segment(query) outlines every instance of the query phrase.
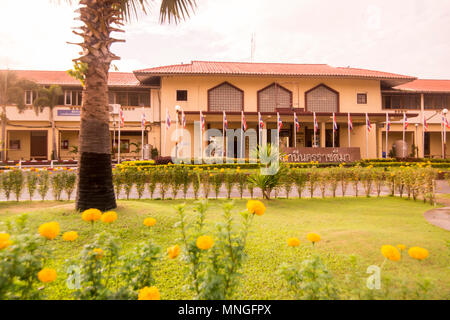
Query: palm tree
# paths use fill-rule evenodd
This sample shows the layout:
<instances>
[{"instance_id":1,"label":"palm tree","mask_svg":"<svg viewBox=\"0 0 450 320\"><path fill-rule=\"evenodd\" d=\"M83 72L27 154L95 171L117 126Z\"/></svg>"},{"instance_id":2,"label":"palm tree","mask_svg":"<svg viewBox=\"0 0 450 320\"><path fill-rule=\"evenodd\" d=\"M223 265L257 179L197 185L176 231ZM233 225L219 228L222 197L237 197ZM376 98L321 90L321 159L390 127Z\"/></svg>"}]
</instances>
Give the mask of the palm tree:
<instances>
[{"instance_id":1,"label":"palm tree","mask_svg":"<svg viewBox=\"0 0 450 320\"><path fill-rule=\"evenodd\" d=\"M36 114L42 112L45 107L49 107L49 121L52 127L52 142L53 140L52 146L51 157L54 161L57 157L56 152L56 136L55 132L54 109L58 103L59 97L63 95L63 89L58 85L53 85L48 88L43 87L38 90L38 98L34 101L33 106L34 104Z\"/></svg>"},{"instance_id":2,"label":"palm tree","mask_svg":"<svg viewBox=\"0 0 450 320\"><path fill-rule=\"evenodd\" d=\"M110 47L114 42L124 42L111 36L112 32L123 32L121 28L124 24L134 18L138 18L139 13L147 14L149 6L148 0L79 0L79 19L84 25L72 31L83 38L82 43L78 43L83 49L82 56L73 61L87 66L84 76L84 85L81 110L81 120L79 144L78 184L76 202L76 209L81 210L96 208L102 210L108 210L116 207L114 191L112 180L111 149L109 125L108 88L108 73L112 61L120 58L111 52ZM195 8L195 0L162 0L160 8L160 22L178 22L188 17L191 9Z\"/></svg>"},{"instance_id":3,"label":"palm tree","mask_svg":"<svg viewBox=\"0 0 450 320\"><path fill-rule=\"evenodd\" d=\"M29 80L19 78L15 73L8 70L5 70L0 72L0 101L1 111L0 118L2 123L1 128L1 161L6 161L6 128L8 120L6 113L6 107L9 105L15 105L21 113L25 108L25 90L36 90L37 84Z\"/></svg>"}]
</instances>

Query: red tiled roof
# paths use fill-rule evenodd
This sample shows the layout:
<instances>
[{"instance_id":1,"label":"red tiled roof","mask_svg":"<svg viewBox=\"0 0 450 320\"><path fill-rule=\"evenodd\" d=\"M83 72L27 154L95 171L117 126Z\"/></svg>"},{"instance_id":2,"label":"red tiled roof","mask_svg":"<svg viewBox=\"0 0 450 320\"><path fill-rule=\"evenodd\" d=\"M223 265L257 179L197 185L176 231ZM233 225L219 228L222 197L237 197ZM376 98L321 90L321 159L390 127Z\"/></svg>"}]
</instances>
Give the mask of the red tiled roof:
<instances>
[{"instance_id":1,"label":"red tiled roof","mask_svg":"<svg viewBox=\"0 0 450 320\"><path fill-rule=\"evenodd\" d=\"M450 93L450 80L440 80L422 79L418 79L395 87L393 89L404 91L423 92L446 92Z\"/></svg>"},{"instance_id":2,"label":"red tiled roof","mask_svg":"<svg viewBox=\"0 0 450 320\"><path fill-rule=\"evenodd\" d=\"M340 67L334 67L324 64L298 64L276 63L260 63L238 62L221 62L199 61L193 61L189 64L164 66L134 71L135 75L153 75L176 74L191 74L200 75L209 74L213 75L218 74L225 75L257 75L280 76L319 76L342 77L372 78L381 79L398 79L410 81L417 79L414 77L377 71L363 69Z\"/></svg>"},{"instance_id":3,"label":"red tiled roof","mask_svg":"<svg viewBox=\"0 0 450 320\"><path fill-rule=\"evenodd\" d=\"M30 80L42 85L50 85L54 84L66 86L80 86L80 82L69 75L68 75L66 71L47 71L25 70L11 70L11 72L14 72L18 77ZM108 86L114 86L127 87L132 86L132 87L141 85L133 73L115 72L110 72L109 77Z\"/></svg>"}]
</instances>

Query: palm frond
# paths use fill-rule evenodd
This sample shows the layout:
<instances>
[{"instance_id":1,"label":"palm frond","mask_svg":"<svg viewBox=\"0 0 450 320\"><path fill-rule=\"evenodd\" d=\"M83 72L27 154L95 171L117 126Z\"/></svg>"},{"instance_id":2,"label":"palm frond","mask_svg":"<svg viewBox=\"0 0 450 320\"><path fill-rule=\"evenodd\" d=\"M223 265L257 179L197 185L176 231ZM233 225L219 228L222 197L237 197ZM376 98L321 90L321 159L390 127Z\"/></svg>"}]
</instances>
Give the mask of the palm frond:
<instances>
[{"instance_id":1,"label":"palm frond","mask_svg":"<svg viewBox=\"0 0 450 320\"><path fill-rule=\"evenodd\" d=\"M164 23L166 22L170 23L172 22L177 23L188 18L189 18L191 10L196 10L196 0L162 0L160 11L160 23Z\"/></svg>"}]
</instances>

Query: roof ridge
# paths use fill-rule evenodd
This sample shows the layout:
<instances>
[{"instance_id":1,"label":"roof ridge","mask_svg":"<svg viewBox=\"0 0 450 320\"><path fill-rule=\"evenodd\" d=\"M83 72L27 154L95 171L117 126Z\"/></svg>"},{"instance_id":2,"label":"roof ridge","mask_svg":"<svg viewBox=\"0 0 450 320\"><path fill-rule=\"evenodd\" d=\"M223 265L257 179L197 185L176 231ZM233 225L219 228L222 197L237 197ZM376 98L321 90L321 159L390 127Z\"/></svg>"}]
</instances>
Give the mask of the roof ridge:
<instances>
[{"instance_id":1,"label":"roof ridge","mask_svg":"<svg viewBox=\"0 0 450 320\"><path fill-rule=\"evenodd\" d=\"M200 60L194 60L190 63L193 64L194 62L207 63L221 63L232 64L236 63L245 64L269 64L288 65L314 65L329 66L328 64L310 63L295 63L275 62L260 62L240 61L218 61Z\"/></svg>"},{"instance_id":2,"label":"roof ridge","mask_svg":"<svg viewBox=\"0 0 450 320\"><path fill-rule=\"evenodd\" d=\"M369 69L365 68L353 67L335 67L333 68L342 69L347 69L358 70L367 71L376 72L387 73L391 74L402 75L402 74L391 72L384 71L380 70ZM411 76L406 76L409 77L417 79L417 77Z\"/></svg>"},{"instance_id":3,"label":"roof ridge","mask_svg":"<svg viewBox=\"0 0 450 320\"><path fill-rule=\"evenodd\" d=\"M146 70L153 69L164 68L175 67L184 66L188 66L193 64L193 61L190 62L192 63L185 63L187 64L182 63L180 64L176 64L160 66L153 67L141 69L135 70L131 73L141 72L145 72Z\"/></svg>"}]
</instances>

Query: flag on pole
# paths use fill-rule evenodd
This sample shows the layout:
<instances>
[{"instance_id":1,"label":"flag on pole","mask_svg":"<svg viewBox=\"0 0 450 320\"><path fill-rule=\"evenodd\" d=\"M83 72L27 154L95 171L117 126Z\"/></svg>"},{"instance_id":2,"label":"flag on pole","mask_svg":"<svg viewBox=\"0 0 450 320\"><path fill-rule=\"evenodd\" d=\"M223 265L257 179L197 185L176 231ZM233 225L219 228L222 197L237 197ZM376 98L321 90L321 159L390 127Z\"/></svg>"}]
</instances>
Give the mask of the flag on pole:
<instances>
[{"instance_id":1,"label":"flag on pole","mask_svg":"<svg viewBox=\"0 0 450 320\"><path fill-rule=\"evenodd\" d=\"M428 130L428 126L425 115L423 115L423 127L426 132Z\"/></svg>"},{"instance_id":2,"label":"flag on pole","mask_svg":"<svg viewBox=\"0 0 450 320\"><path fill-rule=\"evenodd\" d=\"M119 116L120 120L119 118L120 122L120 127L124 127L124 115L122 110L120 107L119 112Z\"/></svg>"},{"instance_id":3,"label":"flag on pole","mask_svg":"<svg viewBox=\"0 0 450 320\"><path fill-rule=\"evenodd\" d=\"M333 113L333 131L337 131L338 129L338 127L336 119L335 113Z\"/></svg>"},{"instance_id":4,"label":"flag on pole","mask_svg":"<svg viewBox=\"0 0 450 320\"><path fill-rule=\"evenodd\" d=\"M171 121L169 113L167 109L166 110L166 127L167 131L169 129L171 125Z\"/></svg>"},{"instance_id":5,"label":"flag on pole","mask_svg":"<svg viewBox=\"0 0 450 320\"><path fill-rule=\"evenodd\" d=\"M223 111L223 126L226 131L228 128L228 122L227 120L225 111Z\"/></svg>"},{"instance_id":6,"label":"flag on pole","mask_svg":"<svg viewBox=\"0 0 450 320\"><path fill-rule=\"evenodd\" d=\"M369 119L367 112L366 115L366 123L367 131L370 132L370 129L371 131L372 126Z\"/></svg>"},{"instance_id":7,"label":"flag on pole","mask_svg":"<svg viewBox=\"0 0 450 320\"><path fill-rule=\"evenodd\" d=\"M408 120L405 112L404 114L404 120L403 118L404 124L404 129L406 130L408 127Z\"/></svg>"},{"instance_id":8,"label":"flag on pole","mask_svg":"<svg viewBox=\"0 0 450 320\"><path fill-rule=\"evenodd\" d=\"M146 120L144 111L143 110L141 121L141 128L143 129L145 128Z\"/></svg>"},{"instance_id":9,"label":"flag on pole","mask_svg":"<svg viewBox=\"0 0 450 320\"><path fill-rule=\"evenodd\" d=\"M319 128L317 119L315 111L313 114L314 122L314 132L317 133Z\"/></svg>"},{"instance_id":10,"label":"flag on pole","mask_svg":"<svg viewBox=\"0 0 450 320\"><path fill-rule=\"evenodd\" d=\"M294 111L294 123L296 128L296 132L299 132L300 130L300 125L296 114Z\"/></svg>"},{"instance_id":11,"label":"flag on pole","mask_svg":"<svg viewBox=\"0 0 450 320\"><path fill-rule=\"evenodd\" d=\"M186 127L186 118L184 112L184 110L182 110L182 126L184 130Z\"/></svg>"},{"instance_id":12,"label":"flag on pole","mask_svg":"<svg viewBox=\"0 0 450 320\"><path fill-rule=\"evenodd\" d=\"M200 111L200 115L201 127L202 133L205 129L205 118L202 112L203 111Z\"/></svg>"},{"instance_id":13,"label":"flag on pole","mask_svg":"<svg viewBox=\"0 0 450 320\"><path fill-rule=\"evenodd\" d=\"M353 130L353 124L352 122L350 113L348 113L348 128L349 130Z\"/></svg>"},{"instance_id":14,"label":"flag on pole","mask_svg":"<svg viewBox=\"0 0 450 320\"><path fill-rule=\"evenodd\" d=\"M244 113L245 112L241 111L242 119L242 130L245 132L247 130L247 126Z\"/></svg>"},{"instance_id":15,"label":"flag on pole","mask_svg":"<svg viewBox=\"0 0 450 320\"><path fill-rule=\"evenodd\" d=\"M446 116L447 115L443 115L442 118L442 122L444 127L449 128L450 128L450 125Z\"/></svg>"},{"instance_id":16,"label":"flag on pole","mask_svg":"<svg viewBox=\"0 0 450 320\"><path fill-rule=\"evenodd\" d=\"M278 132L280 133L281 130L283 126L283 124L280 116L278 112L277 114L278 122Z\"/></svg>"},{"instance_id":17,"label":"flag on pole","mask_svg":"<svg viewBox=\"0 0 450 320\"><path fill-rule=\"evenodd\" d=\"M391 124L389 116L389 115L386 111L386 131L390 131Z\"/></svg>"},{"instance_id":18,"label":"flag on pole","mask_svg":"<svg viewBox=\"0 0 450 320\"><path fill-rule=\"evenodd\" d=\"M264 128L264 123L261 115L259 111L258 113L258 118L259 128L262 129Z\"/></svg>"}]
</instances>

